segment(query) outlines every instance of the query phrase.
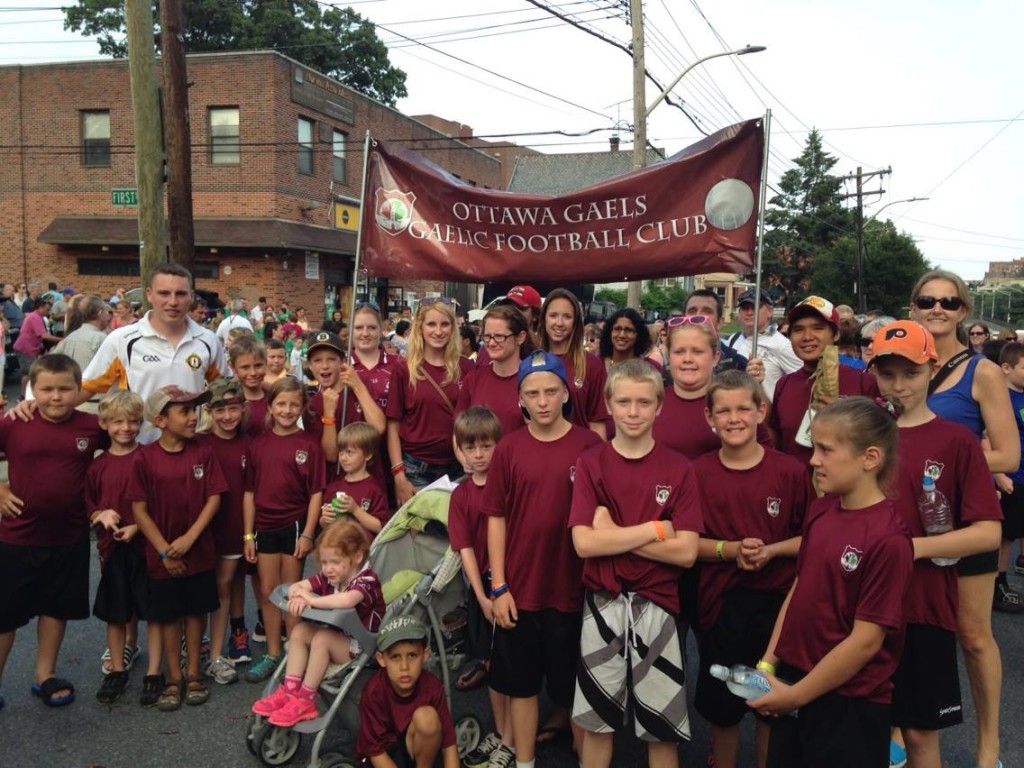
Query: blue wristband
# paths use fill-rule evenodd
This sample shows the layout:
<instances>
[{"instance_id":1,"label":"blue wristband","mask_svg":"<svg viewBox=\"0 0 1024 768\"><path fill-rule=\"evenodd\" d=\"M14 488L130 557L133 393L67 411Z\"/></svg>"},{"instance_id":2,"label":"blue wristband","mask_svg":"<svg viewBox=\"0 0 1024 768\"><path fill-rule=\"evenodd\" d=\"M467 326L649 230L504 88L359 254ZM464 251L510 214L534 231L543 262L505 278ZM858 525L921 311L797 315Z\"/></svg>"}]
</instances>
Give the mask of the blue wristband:
<instances>
[{"instance_id":1,"label":"blue wristband","mask_svg":"<svg viewBox=\"0 0 1024 768\"><path fill-rule=\"evenodd\" d=\"M165 551L160 552L160 556L161 560L165 560L168 556L166 549Z\"/></svg>"}]
</instances>

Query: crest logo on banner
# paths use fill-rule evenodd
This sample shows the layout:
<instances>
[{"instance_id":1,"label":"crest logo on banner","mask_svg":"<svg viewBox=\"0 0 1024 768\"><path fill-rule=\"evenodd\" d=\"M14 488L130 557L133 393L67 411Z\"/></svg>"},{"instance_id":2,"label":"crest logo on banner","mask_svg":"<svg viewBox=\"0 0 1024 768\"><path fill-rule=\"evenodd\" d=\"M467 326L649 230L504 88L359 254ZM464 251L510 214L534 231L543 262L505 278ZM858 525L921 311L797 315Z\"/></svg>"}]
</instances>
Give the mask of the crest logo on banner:
<instances>
[{"instance_id":1,"label":"crest logo on banner","mask_svg":"<svg viewBox=\"0 0 1024 768\"><path fill-rule=\"evenodd\" d=\"M406 230L413 218L413 206L417 195L395 189L387 190L378 187L375 191L375 221L378 227L387 234L395 236Z\"/></svg>"}]
</instances>

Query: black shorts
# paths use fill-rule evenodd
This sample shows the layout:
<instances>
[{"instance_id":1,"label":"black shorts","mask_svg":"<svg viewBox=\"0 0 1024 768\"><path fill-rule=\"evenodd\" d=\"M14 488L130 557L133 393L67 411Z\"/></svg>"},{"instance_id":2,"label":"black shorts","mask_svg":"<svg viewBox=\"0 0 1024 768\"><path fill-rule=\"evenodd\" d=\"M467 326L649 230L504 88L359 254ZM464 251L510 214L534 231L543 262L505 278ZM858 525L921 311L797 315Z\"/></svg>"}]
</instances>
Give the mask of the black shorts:
<instances>
[{"instance_id":1,"label":"black shorts","mask_svg":"<svg viewBox=\"0 0 1024 768\"><path fill-rule=\"evenodd\" d=\"M160 624L165 624L177 621L187 616L200 616L217 610L219 606L215 569L178 578L158 579L149 579L148 604L147 609L149 621Z\"/></svg>"},{"instance_id":2,"label":"black shorts","mask_svg":"<svg viewBox=\"0 0 1024 768\"><path fill-rule=\"evenodd\" d=\"M386 751L386 753L396 765L399 768L415 768L416 764L415 760L409 753L407 747L407 742L408 726L400 735L397 741L390 747ZM434 768L443 768L443 748L438 751L432 764ZM365 763L369 766L369 760Z\"/></svg>"},{"instance_id":3,"label":"black shorts","mask_svg":"<svg viewBox=\"0 0 1024 768\"><path fill-rule=\"evenodd\" d=\"M1014 484L1012 494L1001 494L1000 502L1004 518L1002 522L1002 537L1004 541L1012 541L1017 539L1024 538L1024 485Z\"/></svg>"},{"instance_id":4,"label":"black shorts","mask_svg":"<svg viewBox=\"0 0 1024 768\"><path fill-rule=\"evenodd\" d=\"M957 575L961 577L989 574L994 574L998 572L999 549L992 551L968 556L960 559L957 565Z\"/></svg>"},{"instance_id":5,"label":"black shorts","mask_svg":"<svg viewBox=\"0 0 1024 768\"><path fill-rule=\"evenodd\" d=\"M752 712L743 699L731 693L723 682L711 677L709 670L712 663L729 667L738 664L754 667L767 647L785 594L734 588L725 593L721 610L713 628L698 634L700 661L694 704L698 712L712 725L726 727L737 725L746 713Z\"/></svg>"},{"instance_id":6,"label":"black shorts","mask_svg":"<svg viewBox=\"0 0 1024 768\"><path fill-rule=\"evenodd\" d=\"M903 655L893 678L894 686L891 709L892 725L900 727L934 731L960 724L963 720L962 704L957 665L957 633L939 627L919 624L908 624L906 628Z\"/></svg>"},{"instance_id":7,"label":"black shorts","mask_svg":"<svg viewBox=\"0 0 1024 768\"><path fill-rule=\"evenodd\" d=\"M493 634L493 625L486 621L485 617L472 589L468 587L467 594L467 650L472 658L481 661L486 661L490 659ZM484 590L489 594L490 590L490 582L489 573L481 575Z\"/></svg>"},{"instance_id":8,"label":"black shorts","mask_svg":"<svg viewBox=\"0 0 1024 768\"><path fill-rule=\"evenodd\" d=\"M76 543L47 547L24 546L0 543L0 633L12 631L28 624L32 618L43 615L63 620L81 620L89 617L89 584L90 540L86 538Z\"/></svg>"},{"instance_id":9,"label":"black shorts","mask_svg":"<svg viewBox=\"0 0 1024 768\"><path fill-rule=\"evenodd\" d=\"M93 608L93 615L108 624L122 625L133 619L147 620L148 616L147 607L149 584L145 556L134 544L115 544L101 575Z\"/></svg>"},{"instance_id":10,"label":"black shorts","mask_svg":"<svg viewBox=\"0 0 1024 768\"><path fill-rule=\"evenodd\" d=\"M885 768L889 765L890 717L890 706L862 699L848 698L835 693L827 693L799 709L799 715L771 719L767 764L769 768ZM784 679L795 679L800 676L782 664L778 675Z\"/></svg>"},{"instance_id":11,"label":"black shorts","mask_svg":"<svg viewBox=\"0 0 1024 768\"><path fill-rule=\"evenodd\" d=\"M546 678L546 692L554 705L568 708L572 707L575 690L576 671L579 657L582 614L561 612L553 609L545 609L538 611L518 610L518 622L513 629L496 628L488 684L494 691L513 697L522 698L538 696Z\"/></svg>"},{"instance_id":12,"label":"black shorts","mask_svg":"<svg viewBox=\"0 0 1024 768\"><path fill-rule=\"evenodd\" d=\"M297 539L301 532L298 521L290 525L274 530L256 532L256 549L258 554L277 554L294 555Z\"/></svg>"}]
</instances>

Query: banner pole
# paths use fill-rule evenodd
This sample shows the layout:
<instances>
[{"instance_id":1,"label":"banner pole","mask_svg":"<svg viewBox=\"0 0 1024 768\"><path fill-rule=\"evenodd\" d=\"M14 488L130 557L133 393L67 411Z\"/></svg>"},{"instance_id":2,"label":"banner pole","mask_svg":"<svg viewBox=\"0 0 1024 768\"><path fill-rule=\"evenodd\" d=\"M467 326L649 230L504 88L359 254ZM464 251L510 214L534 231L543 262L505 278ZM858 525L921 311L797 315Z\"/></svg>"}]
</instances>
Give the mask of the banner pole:
<instances>
[{"instance_id":1,"label":"banner pole","mask_svg":"<svg viewBox=\"0 0 1024 768\"><path fill-rule=\"evenodd\" d=\"M762 270L762 260L764 239L768 165L770 142L771 108L766 110L764 121L764 145L761 176L761 183L759 205L759 218L755 272L754 311L754 326L751 343L751 357L756 359L759 333L759 317Z\"/></svg>"},{"instance_id":2,"label":"banner pole","mask_svg":"<svg viewBox=\"0 0 1024 768\"><path fill-rule=\"evenodd\" d=\"M352 301L348 326L349 330L345 361L348 365L352 365L353 329L357 303L356 299L357 295L362 251L362 243L364 212L363 207L367 204L366 183L368 172L368 157L371 138L367 129L364 141L362 176L360 190L361 197L360 205L359 225L357 229L357 239L352 282ZM339 432L346 423L348 397L347 393L343 393L341 421L337 426Z\"/></svg>"}]
</instances>

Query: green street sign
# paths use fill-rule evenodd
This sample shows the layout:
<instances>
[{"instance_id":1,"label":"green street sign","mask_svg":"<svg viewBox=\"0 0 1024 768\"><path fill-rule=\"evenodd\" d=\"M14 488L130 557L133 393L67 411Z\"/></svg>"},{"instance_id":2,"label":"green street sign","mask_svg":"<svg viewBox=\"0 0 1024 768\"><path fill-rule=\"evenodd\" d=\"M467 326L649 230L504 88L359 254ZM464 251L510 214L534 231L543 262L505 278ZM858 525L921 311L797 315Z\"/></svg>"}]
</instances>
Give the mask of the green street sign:
<instances>
[{"instance_id":1,"label":"green street sign","mask_svg":"<svg viewBox=\"0 0 1024 768\"><path fill-rule=\"evenodd\" d=\"M138 206L137 188L124 188L122 189L112 189L111 194L111 202L113 206Z\"/></svg>"}]
</instances>

